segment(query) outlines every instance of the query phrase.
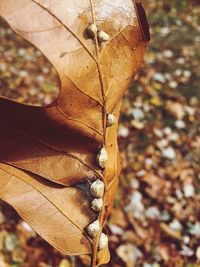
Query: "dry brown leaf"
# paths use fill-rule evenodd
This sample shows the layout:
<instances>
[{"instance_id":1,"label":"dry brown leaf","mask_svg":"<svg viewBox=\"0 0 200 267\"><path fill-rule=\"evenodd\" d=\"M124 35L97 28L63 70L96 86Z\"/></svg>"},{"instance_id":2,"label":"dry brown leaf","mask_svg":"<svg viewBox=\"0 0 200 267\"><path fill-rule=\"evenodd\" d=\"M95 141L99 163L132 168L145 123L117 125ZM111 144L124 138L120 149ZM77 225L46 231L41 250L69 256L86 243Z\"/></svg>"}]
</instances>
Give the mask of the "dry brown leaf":
<instances>
[{"instance_id":1,"label":"dry brown leaf","mask_svg":"<svg viewBox=\"0 0 200 267\"><path fill-rule=\"evenodd\" d=\"M54 184L50 184L45 181L43 182L35 176L27 175L26 173L11 166L0 163L1 188L0 197L5 201L14 207L24 220L28 221L31 226L48 241L52 243L56 248L68 254L87 254L91 250L90 242L84 234L84 227L90 222L91 218L95 219L95 215L89 207L87 196L84 192L72 187L65 187ZM80 201L82 210L80 214ZM78 212L80 216L76 216ZM66 232L66 236L62 234Z\"/></svg>"},{"instance_id":2,"label":"dry brown leaf","mask_svg":"<svg viewBox=\"0 0 200 267\"><path fill-rule=\"evenodd\" d=\"M99 233L93 242L87 233L85 228L98 217L102 229L110 212L117 187L120 168L120 161L117 140L117 121L112 127L107 127L106 120L108 114L114 114L118 121L122 97L141 63L149 36L148 26L142 5L131 0L115 1L107 0L93 1L63 0L59 1L43 0L23 0L19 1L9 0L0 0L0 14L9 24L14 31L40 49L57 70L60 80L60 94L54 102L44 107L35 107L19 103L0 97L0 163L0 173L1 177L0 192L0 197L14 207L23 218L44 238L55 247L64 253L73 255L92 254L92 266L98 266L109 261L109 254L108 247L98 253ZM105 185L104 208L101 213L97 214L91 210L90 205L91 197L88 193L88 183L98 178L102 179ZM106 43L98 41L97 34L92 38L87 37L86 30L91 22L96 24L99 29L109 34L109 39ZM105 147L109 158L104 171L96 164L96 157L101 147ZM81 182L86 185L80 187Z\"/></svg>"},{"instance_id":3,"label":"dry brown leaf","mask_svg":"<svg viewBox=\"0 0 200 267\"><path fill-rule=\"evenodd\" d=\"M184 265L183 259L182 259L180 254L174 247L169 244L163 244L165 243L161 244L157 247L157 250L159 254L163 260L167 265L171 267L175 267L178 266L183 267Z\"/></svg>"},{"instance_id":4,"label":"dry brown leaf","mask_svg":"<svg viewBox=\"0 0 200 267\"><path fill-rule=\"evenodd\" d=\"M147 184L147 187L145 189L146 193L152 198L157 199L159 200L163 198L164 196L169 195L170 185L170 184L161 177L160 177L152 172L150 172L145 175L145 176L141 178L142 181ZM159 193L162 192L162 195Z\"/></svg>"},{"instance_id":5,"label":"dry brown leaf","mask_svg":"<svg viewBox=\"0 0 200 267\"><path fill-rule=\"evenodd\" d=\"M161 223L160 225L161 231L162 229L164 233L173 238L176 239L180 240L181 238L181 233L180 231L176 231L172 229L165 223Z\"/></svg>"}]
</instances>

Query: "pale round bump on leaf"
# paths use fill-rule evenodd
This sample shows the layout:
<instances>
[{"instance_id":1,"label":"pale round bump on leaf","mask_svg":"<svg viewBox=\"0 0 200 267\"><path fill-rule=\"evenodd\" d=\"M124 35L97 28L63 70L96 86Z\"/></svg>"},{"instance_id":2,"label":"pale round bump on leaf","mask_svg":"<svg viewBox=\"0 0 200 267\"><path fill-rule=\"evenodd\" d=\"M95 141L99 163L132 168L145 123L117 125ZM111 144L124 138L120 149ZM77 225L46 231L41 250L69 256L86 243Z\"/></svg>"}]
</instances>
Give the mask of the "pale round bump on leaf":
<instances>
[{"instance_id":1,"label":"pale round bump on leaf","mask_svg":"<svg viewBox=\"0 0 200 267\"><path fill-rule=\"evenodd\" d=\"M99 152L97 156L97 163L98 163L100 167L104 169L106 167L106 163L108 160L108 155L106 150L103 146Z\"/></svg>"},{"instance_id":2,"label":"pale round bump on leaf","mask_svg":"<svg viewBox=\"0 0 200 267\"><path fill-rule=\"evenodd\" d=\"M107 234L101 233L99 240L99 246L98 244L99 250L102 250L108 247L108 236L106 235Z\"/></svg>"},{"instance_id":3,"label":"pale round bump on leaf","mask_svg":"<svg viewBox=\"0 0 200 267\"><path fill-rule=\"evenodd\" d=\"M116 122L116 116L112 114L108 114L107 117L107 127L109 127L115 124Z\"/></svg>"},{"instance_id":4,"label":"pale round bump on leaf","mask_svg":"<svg viewBox=\"0 0 200 267\"><path fill-rule=\"evenodd\" d=\"M97 33L98 29L96 24L92 23L90 24L89 25L87 29L87 33L90 37L94 38Z\"/></svg>"},{"instance_id":5,"label":"pale round bump on leaf","mask_svg":"<svg viewBox=\"0 0 200 267\"><path fill-rule=\"evenodd\" d=\"M105 32L101 30L99 31L98 31L97 35L99 42L105 42L109 40L110 38L109 34L108 34Z\"/></svg>"},{"instance_id":6,"label":"pale round bump on leaf","mask_svg":"<svg viewBox=\"0 0 200 267\"><path fill-rule=\"evenodd\" d=\"M103 198L95 198L91 203L91 207L93 210L98 212L102 211L104 203L103 202Z\"/></svg>"},{"instance_id":7,"label":"pale round bump on leaf","mask_svg":"<svg viewBox=\"0 0 200 267\"><path fill-rule=\"evenodd\" d=\"M92 183L90 187L90 192L93 197L98 198L102 198L104 194L105 186L103 182L99 179L98 179Z\"/></svg>"},{"instance_id":8,"label":"pale round bump on leaf","mask_svg":"<svg viewBox=\"0 0 200 267\"><path fill-rule=\"evenodd\" d=\"M100 225L98 220L97 220L92 223L87 227L87 231L89 235L91 238L95 238L98 233L100 230Z\"/></svg>"}]
</instances>

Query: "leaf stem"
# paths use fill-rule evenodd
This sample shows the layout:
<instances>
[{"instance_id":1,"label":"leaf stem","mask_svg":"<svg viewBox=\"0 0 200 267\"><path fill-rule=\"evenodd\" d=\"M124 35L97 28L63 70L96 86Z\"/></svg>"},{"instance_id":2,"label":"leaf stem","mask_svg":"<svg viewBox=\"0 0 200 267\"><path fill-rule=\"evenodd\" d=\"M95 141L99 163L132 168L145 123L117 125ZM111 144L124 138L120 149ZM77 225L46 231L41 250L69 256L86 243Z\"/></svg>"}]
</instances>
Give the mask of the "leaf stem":
<instances>
[{"instance_id":1,"label":"leaf stem","mask_svg":"<svg viewBox=\"0 0 200 267\"><path fill-rule=\"evenodd\" d=\"M103 145L105 148L106 144L106 124L107 110L105 88L103 79L103 75L100 63L100 52L99 54L100 48L98 40L97 33L96 31L95 34L95 38L94 36L96 54L97 60L97 67L99 75L100 87L101 87L102 101L103 106L102 107L102 118L103 138ZM104 204L104 207L100 214L99 215L99 222L101 226L101 228L93 244L93 249L92 258L91 267L96 267L97 265L97 261L98 249L99 239L102 231L104 218L105 206ZM94 6L93 0L90 0L91 11L92 17L92 21L95 25L96 24L96 20ZM103 173L104 176L105 172L105 170Z\"/></svg>"},{"instance_id":2,"label":"leaf stem","mask_svg":"<svg viewBox=\"0 0 200 267\"><path fill-rule=\"evenodd\" d=\"M99 75L100 87L101 87L102 101L103 106L102 107L102 119L103 137L103 144L105 147L106 143L106 117L107 113L106 102L106 97L104 85L102 71L100 63L100 56L99 51L100 49L98 40L97 33L95 33L95 37L94 39L95 43L95 47L97 60L97 67ZM95 25L96 24L96 20L94 8L93 0L90 0L91 9L92 17L92 21Z\"/></svg>"}]
</instances>

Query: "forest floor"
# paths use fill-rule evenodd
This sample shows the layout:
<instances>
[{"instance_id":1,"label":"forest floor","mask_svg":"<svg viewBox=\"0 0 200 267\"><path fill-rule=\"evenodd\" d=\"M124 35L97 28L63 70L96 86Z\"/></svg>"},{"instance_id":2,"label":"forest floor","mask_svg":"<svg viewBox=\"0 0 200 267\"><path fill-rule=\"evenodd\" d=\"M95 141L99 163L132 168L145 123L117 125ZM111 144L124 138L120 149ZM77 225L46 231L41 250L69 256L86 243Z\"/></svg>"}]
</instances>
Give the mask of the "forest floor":
<instances>
[{"instance_id":1,"label":"forest floor","mask_svg":"<svg viewBox=\"0 0 200 267\"><path fill-rule=\"evenodd\" d=\"M123 163L123 168L120 180L120 187L117 194L113 211L108 224L112 259L108 266L113 267L200 267L200 87L200 8L196 1L186 1L182 0L167 4L163 0L148 4L149 16L152 34L152 40L146 56L144 65L138 76L136 81L124 98L119 133L119 142ZM0 49L1 54L0 63L1 80L0 85L0 94L15 99L20 102L42 105L50 103L57 95L58 82L55 71L41 54L11 31L3 21L1 21L0 38L1 38ZM89 267L89 257L65 257L51 247L34 232L28 224L21 220L15 212L2 202L0 208L0 267Z\"/></svg>"}]
</instances>

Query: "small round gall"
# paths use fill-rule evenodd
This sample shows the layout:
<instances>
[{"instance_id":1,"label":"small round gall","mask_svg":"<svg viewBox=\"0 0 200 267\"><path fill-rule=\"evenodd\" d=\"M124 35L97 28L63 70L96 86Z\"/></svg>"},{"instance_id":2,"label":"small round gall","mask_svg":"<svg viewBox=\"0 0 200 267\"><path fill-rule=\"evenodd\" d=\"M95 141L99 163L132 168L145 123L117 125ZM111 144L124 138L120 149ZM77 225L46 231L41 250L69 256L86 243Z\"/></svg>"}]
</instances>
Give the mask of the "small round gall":
<instances>
[{"instance_id":1,"label":"small round gall","mask_svg":"<svg viewBox=\"0 0 200 267\"><path fill-rule=\"evenodd\" d=\"M110 37L106 32L102 31L98 31L97 35L99 42L104 42L108 41Z\"/></svg>"},{"instance_id":2,"label":"small round gall","mask_svg":"<svg viewBox=\"0 0 200 267\"><path fill-rule=\"evenodd\" d=\"M94 38L97 33L98 30L96 24L92 23L90 24L89 25L87 29L87 33L90 37Z\"/></svg>"},{"instance_id":3,"label":"small round gall","mask_svg":"<svg viewBox=\"0 0 200 267\"><path fill-rule=\"evenodd\" d=\"M97 156L97 163L98 163L100 167L104 169L106 167L106 163L108 160L108 155L106 150L103 146L99 152Z\"/></svg>"},{"instance_id":4,"label":"small round gall","mask_svg":"<svg viewBox=\"0 0 200 267\"><path fill-rule=\"evenodd\" d=\"M103 199L101 198L96 198L92 201L91 206L91 207L94 211L98 212L101 212L103 208Z\"/></svg>"},{"instance_id":5,"label":"small round gall","mask_svg":"<svg viewBox=\"0 0 200 267\"><path fill-rule=\"evenodd\" d=\"M95 238L98 233L100 229L100 225L98 220L97 220L92 223L87 227L87 231L89 235L91 238Z\"/></svg>"},{"instance_id":6,"label":"small round gall","mask_svg":"<svg viewBox=\"0 0 200 267\"><path fill-rule=\"evenodd\" d=\"M115 115L112 114L108 114L107 117L107 127L109 127L115 124L116 123L116 119Z\"/></svg>"},{"instance_id":7,"label":"small round gall","mask_svg":"<svg viewBox=\"0 0 200 267\"><path fill-rule=\"evenodd\" d=\"M102 250L108 247L108 236L106 234L102 233L100 236L99 241L99 246L98 244L99 250Z\"/></svg>"},{"instance_id":8,"label":"small round gall","mask_svg":"<svg viewBox=\"0 0 200 267\"><path fill-rule=\"evenodd\" d=\"M98 198L102 198L104 194L105 186L103 182L99 179L98 179L92 183L90 187L90 192L93 197Z\"/></svg>"}]
</instances>

